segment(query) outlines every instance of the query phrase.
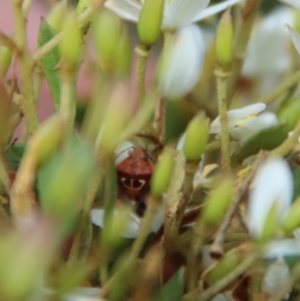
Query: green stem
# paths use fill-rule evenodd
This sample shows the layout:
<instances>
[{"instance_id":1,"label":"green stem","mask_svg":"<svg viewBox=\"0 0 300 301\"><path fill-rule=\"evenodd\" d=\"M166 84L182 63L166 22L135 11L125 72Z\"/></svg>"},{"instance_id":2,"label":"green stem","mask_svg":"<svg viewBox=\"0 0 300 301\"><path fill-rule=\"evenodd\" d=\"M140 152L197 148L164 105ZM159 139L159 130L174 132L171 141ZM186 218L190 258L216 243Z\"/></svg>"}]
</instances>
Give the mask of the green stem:
<instances>
[{"instance_id":1,"label":"green stem","mask_svg":"<svg viewBox=\"0 0 300 301\"><path fill-rule=\"evenodd\" d=\"M252 254L247 257L246 258L242 263L225 277L220 280L203 292L198 300L203 301L208 301L210 300L219 293L226 287L236 279L244 273L258 260L261 255L261 250L257 250Z\"/></svg>"},{"instance_id":2,"label":"green stem","mask_svg":"<svg viewBox=\"0 0 300 301\"><path fill-rule=\"evenodd\" d=\"M227 81L229 73L220 68L216 68L215 75L217 80L218 102L218 106L220 119L221 129L221 141L222 163L222 172L225 174L230 173L231 168L230 155L230 142L228 124L227 110L226 105L227 85Z\"/></svg>"},{"instance_id":3,"label":"green stem","mask_svg":"<svg viewBox=\"0 0 300 301\"><path fill-rule=\"evenodd\" d=\"M206 145L205 149L205 153L210 152L214 150L219 149L221 146L221 140L218 140L214 141Z\"/></svg>"},{"instance_id":4,"label":"green stem","mask_svg":"<svg viewBox=\"0 0 300 301\"><path fill-rule=\"evenodd\" d=\"M129 260L133 261L138 258L139 255L144 245L148 235L149 234L152 222L157 212L157 211L161 205L161 199L158 199L152 196L150 196L147 201L147 209L144 218L143 218L139 234L135 241L132 247L130 255Z\"/></svg>"},{"instance_id":5,"label":"green stem","mask_svg":"<svg viewBox=\"0 0 300 301\"><path fill-rule=\"evenodd\" d=\"M102 179L102 174L98 171L93 177L90 182L88 193L85 198L83 204L82 213L80 217L80 221L75 233L71 250L70 255L68 259L67 266L72 268L79 260L84 261L87 257L92 239L92 227L89 218L89 213L96 196L100 183Z\"/></svg>"},{"instance_id":6,"label":"green stem","mask_svg":"<svg viewBox=\"0 0 300 301\"><path fill-rule=\"evenodd\" d=\"M241 23L235 45L234 50L233 62L231 70L231 76L228 85L227 97L228 105L231 103L239 78L243 65L245 55L253 26L258 9L262 0L247 0L244 8L241 14Z\"/></svg>"},{"instance_id":7,"label":"green stem","mask_svg":"<svg viewBox=\"0 0 300 301\"><path fill-rule=\"evenodd\" d=\"M149 56L149 51L145 46L140 44L135 50L135 51L137 55L137 82L138 96L140 103L142 103L144 99L145 95L145 78L147 61Z\"/></svg>"},{"instance_id":8,"label":"green stem","mask_svg":"<svg viewBox=\"0 0 300 301\"><path fill-rule=\"evenodd\" d=\"M299 119L293 131L293 134L288 138L279 146L271 151L270 154L270 155L275 156L281 156L283 157L287 155L293 150L294 146L298 143L298 139L300 135L300 119Z\"/></svg>"},{"instance_id":9,"label":"green stem","mask_svg":"<svg viewBox=\"0 0 300 301\"><path fill-rule=\"evenodd\" d=\"M74 96L74 82L73 73L69 71L62 70L61 75L61 97L60 108L60 112L66 116L67 121L69 130L73 128L75 122L76 110L76 99Z\"/></svg>"},{"instance_id":10,"label":"green stem","mask_svg":"<svg viewBox=\"0 0 300 301\"><path fill-rule=\"evenodd\" d=\"M258 101L266 104L270 104L271 103L277 99L289 90L300 81L300 71L298 71L296 72L284 80L280 85L267 95L260 98Z\"/></svg>"},{"instance_id":11,"label":"green stem","mask_svg":"<svg viewBox=\"0 0 300 301\"><path fill-rule=\"evenodd\" d=\"M24 113L28 130L31 135L37 128L39 124L34 96L34 90L32 73L33 69L33 62L30 54L28 49L26 37L26 19L22 11L22 1L16 0L12 0L15 28L15 42L21 52L19 55L22 90L23 97L22 100L22 106Z\"/></svg>"},{"instance_id":12,"label":"green stem","mask_svg":"<svg viewBox=\"0 0 300 301\"><path fill-rule=\"evenodd\" d=\"M224 252L223 247L223 243L226 236L227 229L228 229L236 211L240 203L243 199L248 190L254 175L256 173L257 169L260 165L266 158L266 153L263 152L258 155L256 160L253 165L253 167L251 172L240 187L237 193L235 200L229 208L217 233L214 241L210 248L210 253L212 258L219 258L223 256Z\"/></svg>"}]
</instances>

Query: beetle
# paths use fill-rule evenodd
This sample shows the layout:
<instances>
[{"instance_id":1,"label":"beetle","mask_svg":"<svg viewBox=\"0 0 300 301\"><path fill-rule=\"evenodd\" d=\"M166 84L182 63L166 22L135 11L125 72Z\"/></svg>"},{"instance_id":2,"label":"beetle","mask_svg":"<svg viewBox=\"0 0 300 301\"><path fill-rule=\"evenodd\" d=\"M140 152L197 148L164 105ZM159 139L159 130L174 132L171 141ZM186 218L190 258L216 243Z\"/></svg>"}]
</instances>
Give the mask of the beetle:
<instances>
[{"instance_id":1,"label":"beetle","mask_svg":"<svg viewBox=\"0 0 300 301\"><path fill-rule=\"evenodd\" d=\"M136 201L136 213L141 216L143 216L146 207L145 200L146 195L149 193L150 187L150 182L155 166L143 147L132 147L128 152L128 157L121 162L117 166L117 173L119 192L122 195L126 195L132 199Z\"/></svg>"}]
</instances>

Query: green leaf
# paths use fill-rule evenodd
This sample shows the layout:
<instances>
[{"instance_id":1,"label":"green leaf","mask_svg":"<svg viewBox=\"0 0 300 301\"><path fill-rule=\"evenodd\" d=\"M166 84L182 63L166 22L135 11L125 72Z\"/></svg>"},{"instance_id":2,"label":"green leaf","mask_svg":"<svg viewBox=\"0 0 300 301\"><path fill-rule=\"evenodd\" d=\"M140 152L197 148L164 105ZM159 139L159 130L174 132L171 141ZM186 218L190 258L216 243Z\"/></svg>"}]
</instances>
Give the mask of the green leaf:
<instances>
[{"instance_id":1,"label":"green leaf","mask_svg":"<svg viewBox=\"0 0 300 301\"><path fill-rule=\"evenodd\" d=\"M246 140L244 144L233 153L232 158L232 164L238 164L248 157L257 154L261 149L266 150L271 150L278 146L286 139L288 135L289 129L287 124L281 124L265 129L260 131Z\"/></svg>"},{"instance_id":2,"label":"green leaf","mask_svg":"<svg viewBox=\"0 0 300 301\"><path fill-rule=\"evenodd\" d=\"M295 199L300 196L300 167L297 167L293 172L294 188L294 199Z\"/></svg>"},{"instance_id":3,"label":"green leaf","mask_svg":"<svg viewBox=\"0 0 300 301\"><path fill-rule=\"evenodd\" d=\"M174 301L181 300L184 290L184 269L182 268L159 290L153 299L153 301L167 301L171 300Z\"/></svg>"},{"instance_id":4,"label":"green leaf","mask_svg":"<svg viewBox=\"0 0 300 301\"><path fill-rule=\"evenodd\" d=\"M17 170L19 167L20 162L26 149L26 146L27 145L18 143L19 144L13 144L7 151L5 155L5 161L7 165L8 169L15 170Z\"/></svg>"},{"instance_id":5,"label":"green leaf","mask_svg":"<svg viewBox=\"0 0 300 301\"><path fill-rule=\"evenodd\" d=\"M58 73L56 68L60 60L59 52L57 47L55 47L42 58L41 61L44 73L49 85L50 91L53 98L56 110L58 110L60 105L60 93L61 95L60 86L60 81ZM47 43L50 40L57 34L55 30L44 20L42 20L39 31L38 42L38 46L40 47Z\"/></svg>"}]
</instances>

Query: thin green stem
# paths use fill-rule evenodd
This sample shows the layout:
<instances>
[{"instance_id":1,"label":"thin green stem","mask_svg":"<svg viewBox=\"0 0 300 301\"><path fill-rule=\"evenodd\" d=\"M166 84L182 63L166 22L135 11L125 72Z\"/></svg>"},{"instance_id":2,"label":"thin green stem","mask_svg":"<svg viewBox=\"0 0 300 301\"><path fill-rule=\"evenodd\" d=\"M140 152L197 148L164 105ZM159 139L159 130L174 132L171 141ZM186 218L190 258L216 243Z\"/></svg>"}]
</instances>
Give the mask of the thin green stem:
<instances>
[{"instance_id":1,"label":"thin green stem","mask_svg":"<svg viewBox=\"0 0 300 301\"><path fill-rule=\"evenodd\" d=\"M68 259L67 266L72 267L79 261L77 260L84 261L87 257L92 239L92 227L90 223L89 214L101 181L102 179L102 174L98 171L93 177L90 182L88 192L84 200L83 204L82 213L80 217L80 221L75 233L71 250L70 255Z\"/></svg>"},{"instance_id":2,"label":"thin green stem","mask_svg":"<svg viewBox=\"0 0 300 301\"><path fill-rule=\"evenodd\" d=\"M266 153L261 152L257 157L256 161L254 162L252 170L239 189L236 196L235 200L229 208L217 233L214 241L210 248L210 253L212 258L218 258L222 257L224 253L223 246L224 238L225 240L227 230L240 203L243 199L249 187L255 173L260 164L264 161L266 157Z\"/></svg>"},{"instance_id":3,"label":"thin green stem","mask_svg":"<svg viewBox=\"0 0 300 301\"><path fill-rule=\"evenodd\" d=\"M205 154L206 152L210 152L212 151L220 148L221 146L221 140L217 140L215 141L214 141L206 145L205 150Z\"/></svg>"},{"instance_id":4,"label":"thin green stem","mask_svg":"<svg viewBox=\"0 0 300 301\"><path fill-rule=\"evenodd\" d=\"M23 97L22 100L22 106L24 113L28 130L31 135L37 128L39 124L36 105L34 97L34 90L32 73L33 69L33 62L30 54L28 49L26 37L26 19L23 14L22 7L22 1L17 0L13 0L12 3L14 17L15 29L15 42L21 52L19 55L22 90Z\"/></svg>"},{"instance_id":5,"label":"thin green stem","mask_svg":"<svg viewBox=\"0 0 300 301\"><path fill-rule=\"evenodd\" d=\"M144 99L145 95L145 78L147 61L149 56L149 51L145 46L141 45L139 45L135 50L135 51L137 55L137 70L136 74L137 80L137 84L138 96L140 103L142 103Z\"/></svg>"},{"instance_id":6,"label":"thin green stem","mask_svg":"<svg viewBox=\"0 0 300 301\"><path fill-rule=\"evenodd\" d=\"M74 125L75 121L76 111L76 99L74 96L74 80L73 73L71 72L62 70L61 75L61 93L60 112L62 113L66 116L69 130L70 129L72 129Z\"/></svg>"},{"instance_id":7,"label":"thin green stem","mask_svg":"<svg viewBox=\"0 0 300 301\"><path fill-rule=\"evenodd\" d=\"M258 9L262 0L247 0L247 1L241 13L241 22L239 30L234 49L233 64L232 62L231 75L228 85L227 98L228 106L231 103L239 78L243 65L245 55L253 26Z\"/></svg>"},{"instance_id":8,"label":"thin green stem","mask_svg":"<svg viewBox=\"0 0 300 301\"><path fill-rule=\"evenodd\" d=\"M150 196L147 201L147 209L144 218L143 218L139 234L134 243L131 250L129 260L133 261L138 258L139 255L143 247L147 237L150 231L151 225L158 209L161 205L161 200L153 197L154 196Z\"/></svg>"},{"instance_id":9,"label":"thin green stem","mask_svg":"<svg viewBox=\"0 0 300 301\"><path fill-rule=\"evenodd\" d=\"M230 173L231 168L230 153L230 142L228 125L227 108L226 102L227 90L227 81L229 74L228 72L224 72L223 69L217 68L216 67L215 74L217 81L218 101L218 105L221 127L221 141L222 163L222 172L225 174Z\"/></svg>"},{"instance_id":10,"label":"thin green stem","mask_svg":"<svg viewBox=\"0 0 300 301\"><path fill-rule=\"evenodd\" d=\"M300 135L300 119L299 119L293 131L292 135L285 140L281 145L274 149L270 152L270 155L275 156L281 156L283 157L287 155L293 150L294 146L298 143L298 139Z\"/></svg>"},{"instance_id":11,"label":"thin green stem","mask_svg":"<svg viewBox=\"0 0 300 301\"><path fill-rule=\"evenodd\" d=\"M238 267L231 272L225 277L220 280L203 292L200 296L198 300L201 301L208 301L210 300L219 293L227 286L249 269L259 258L261 255L261 250L257 250L246 258Z\"/></svg>"},{"instance_id":12,"label":"thin green stem","mask_svg":"<svg viewBox=\"0 0 300 301\"><path fill-rule=\"evenodd\" d=\"M296 72L284 80L280 85L267 95L264 96L259 99L258 98L258 102L263 102L261 103L269 104L276 100L285 93L289 90L300 81L300 71L298 71Z\"/></svg>"},{"instance_id":13,"label":"thin green stem","mask_svg":"<svg viewBox=\"0 0 300 301\"><path fill-rule=\"evenodd\" d=\"M32 57L34 64L35 64L48 53L54 48L57 46L61 38L61 33L58 33L51 39L46 43L35 51L32 56Z\"/></svg>"}]
</instances>

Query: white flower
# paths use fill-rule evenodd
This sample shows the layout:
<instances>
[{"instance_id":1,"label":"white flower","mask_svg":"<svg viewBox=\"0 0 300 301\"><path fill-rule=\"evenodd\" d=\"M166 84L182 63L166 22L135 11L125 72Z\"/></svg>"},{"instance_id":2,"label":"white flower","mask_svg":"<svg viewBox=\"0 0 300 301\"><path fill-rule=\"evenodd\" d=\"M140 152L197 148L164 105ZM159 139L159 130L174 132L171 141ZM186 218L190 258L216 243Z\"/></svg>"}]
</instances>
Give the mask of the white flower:
<instances>
[{"instance_id":1,"label":"white flower","mask_svg":"<svg viewBox=\"0 0 300 301\"><path fill-rule=\"evenodd\" d=\"M266 105L262 103L256 103L239 109L227 111L228 121L228 129L231 136L235 139L241 144L242 144L249 138L261 130L267 128L274 126L278 124L278 120L275 114L270 112L259 115L266 107ZM215 139L220 139L221 135L221 129L220 118L219 116L211 123L210 130L210 134L217 134Z\"/></svg>"},{"instance_id":2,"label":"white flower","mask_svg":"<svg viewBox=\"0 0 300 301\"><path fill-rule=\"evenodd\" d=\"M292 19L292 13L290 9L280 8L271 13L256 24L250 39L243 67L243 74L247 76L263 76L267 75L272 76L284 73L288 68L290 66L291 60L289 53L289 37L285 27L285 23Z\"/></svg>"},{"instance_id":3,"label":"white flower","mask_svg":"<svg viewBox=\"0 0 300 301\"><path fill-rule=\"evenodd\" d=\"M278 290L278 288L282 287L286 284L288 283L290 274L288 265L287 265L282 257L280 257L268 267L263 278L262 283L262 291L270 295L274 295Z\"/></svg>"},{"instance_id":4,"label":"white flower","mask_svg":"<svg viewBox=\"0 0 300 301\"><path fill-rule=\"evenodd\" d=\"M262 234L266 220L271 209L276 205L276 219L278 223L282 222L286 216L291 205L293 193L293 178L289 167L285 160L281 159L269 159L259 168L251 186L248 207L248 225L251 235L255 238L259 238Z\"/></svg>"},{"instance_id":5,"label":"white flower","mask_svg":"<svg viewBox=\"0 0 300 301\"><path fill-rule=\"evenodd\" d=\"M130 156L130 154L135 147L135 146L133 143L126 141L117 146L114 152L115 152L115 164L116 166L122 162Z\"/></svg>"},{"instance_id":6,"label":"white flower","mask_svg":"<svg viewBox=\"0 0 300 301\"><path fill-rule=\"evenodd\" d=\"M162 28L174 29L178 29L192 23L197 22L203 19L213 15L225 9L230 6L242 1L240 0L233 0L225 1L219 4L210 7L206 9L207 5L209 4L210 0L171 0L165 0L164 10L163 15ZM137 22L138 20L142 5L143 5L144 1L142 0L138 3L132 0L109 0L105 2L105 6L113 11L123 18L130 21Z\"/></svg>"},{"instance_id":7,"label":"white flower","mask_svg":"<svg viewBox=\"0 0 300 301\"><path fill-rule=\"evenodd\" d=\"M62 295L60 300L65 301L106 301L98 296L100 296L101 289L100 288L88 287L78 287L76 288L75 288L71 291L63 295ZM43 291L43 297L48 296L50 297L56 293L53 290L45 289ZM41 298L37 299L40 300Z\"/></svg>"},{"instance_id":8,"label":"white flower","mask_svg":"<svg viewBox=\"0 0 300 301\"><path fill-rule=\"evenodd\" d=\"M197 25L189 25L180 30L175 34L173 35L173 39L169 45L167 55L163 56L163 60L161 64L158 79L158 85L164 95L177 98L184 96L192 90L198 82L202 69L205 52L205 42L200 29Z\"/></svg>"},{"instance_id":9,"label":"white flower","mask_svg":"<svg viewBox=\"0 0 300 301\"><path fill-rule=\"evenodd\" d=\"M128 209L125 223L125 227L123 227L123 232L119 234L122 237L132 239L137 237L139 233L142 221L142 218L140 218ZM105 211L102 209L92 209L91 212L91 217L92 223L101 228L103 228L104 224L104 219ZM151 225L150 232L155 233L158 231L163 224L164 218L164 213L165 211L163 206L157 213ZM114 211L113 220L115 224L122 214L122 213L116 209Z\"/></svg>"},{"instance_id":10,"label":"white flower","mask_svg":"<svg viewBox=\"0 0 300 301\"><path fill-rule=\"evenodd\" d=\"M195 86L201 74L206 45L200 30L196 25L189 25L195 22L215 14L242 0L229 0L205 9L211 0L165 0L164 7L162 25L162 29L168 29L168 32L173 31L172 41L163 52L162 61L160 65L160 72L158 78L158 84L164 96L175 98L179 98L189 93ZM109 0L105 2L105 6L113 11L123 18L137 23L141 9L144 2L143 0L139 3L131 0Z\"/></svg>"}]
</instances>

